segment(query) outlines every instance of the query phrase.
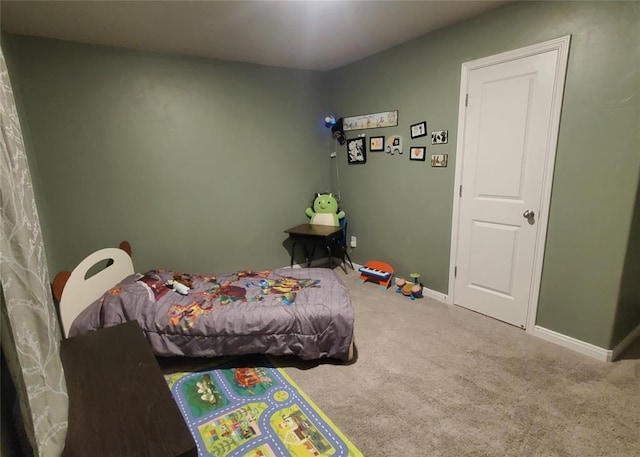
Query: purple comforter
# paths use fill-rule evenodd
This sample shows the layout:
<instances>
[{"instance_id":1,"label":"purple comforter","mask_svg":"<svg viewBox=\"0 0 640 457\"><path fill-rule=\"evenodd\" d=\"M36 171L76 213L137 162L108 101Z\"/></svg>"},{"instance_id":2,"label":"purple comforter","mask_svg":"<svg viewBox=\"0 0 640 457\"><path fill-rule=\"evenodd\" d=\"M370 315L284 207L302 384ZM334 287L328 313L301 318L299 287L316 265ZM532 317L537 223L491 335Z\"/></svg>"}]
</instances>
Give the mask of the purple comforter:
<instances>
[{"instance_id":1,"label":"purple comforter","mask_svg":"<svg viewBox=\"0 0 640 457\"><path fill-rule=\"evenodd\" d=\"M159 270L129 276L84 310L73 322L69 337L136 319L147 336L155 354L161 356L185 356L204 357L258 353L277 355L296 355L306 360L328 357L347 360L353 336L354 316L348 290L331 269L311 268L307 269L278 269L262 271L243 271L218 275L198 275ZM184 296L177 291L184 291L184 285L190 288Z\"/></svg>"}]
</instances>

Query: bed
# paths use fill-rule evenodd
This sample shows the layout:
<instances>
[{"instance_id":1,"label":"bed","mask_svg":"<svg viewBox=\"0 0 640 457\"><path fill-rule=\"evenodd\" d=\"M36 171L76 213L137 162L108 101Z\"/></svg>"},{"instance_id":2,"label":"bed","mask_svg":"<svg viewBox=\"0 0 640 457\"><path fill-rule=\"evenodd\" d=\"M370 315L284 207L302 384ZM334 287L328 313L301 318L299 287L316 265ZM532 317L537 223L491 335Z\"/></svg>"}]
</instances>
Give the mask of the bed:
<instances>
[{"instance_id":1,"label":"bed","mask_svg":"<svg viewBox=\"0 0 640 457\"><path fill-rule=\"evenodd\" d=\"M155 355L164 356L212 357L256 353L275 355L293 355L305 359L333 358L346 361L353 358L354 313L348 290L332 269L324 268L287 268L257 271L250 270L210 274L194 274L164 270L153 270L142 273L135 272L128 243L122 242L119 248L100 249L87 257L70 273L62 272L56 275L53 284L54 297L58 298L63 334L70 337L137 319Z\"/></svg>"}]
</instances>

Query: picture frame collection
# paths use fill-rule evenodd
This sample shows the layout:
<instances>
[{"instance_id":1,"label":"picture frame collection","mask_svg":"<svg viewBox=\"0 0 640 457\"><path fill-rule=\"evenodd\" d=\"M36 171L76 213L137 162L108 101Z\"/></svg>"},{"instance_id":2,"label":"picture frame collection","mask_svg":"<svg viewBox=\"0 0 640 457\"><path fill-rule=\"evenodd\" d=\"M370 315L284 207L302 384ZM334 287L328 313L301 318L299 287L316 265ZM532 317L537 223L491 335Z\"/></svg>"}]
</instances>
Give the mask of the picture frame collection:
<instances>
[{"instance_id":1,"label":"picture frame collection","mask_svg":"<svg viewBox=\"0 0 640 457\"><path fill-rule=\"evenodd\" d=\"M365 164L367 160L367 149L370 153L385 152L390 155L403 154L402 135L372 135L367 138L362 134L346 140L348 164ZM398 126L398 110L356 116L345 118L345 131L354 130L370 129L394 126ZM411 140L428 137L427 120L410 124L409 130ZM427 145L410 145L408 154L411 161L427 162ZM448 130L438 130L430 132L431 145L436 146L448 144ZM431 167L448 167L448 154L433 153L429 160Z\"/></svg>"}]
</instances>

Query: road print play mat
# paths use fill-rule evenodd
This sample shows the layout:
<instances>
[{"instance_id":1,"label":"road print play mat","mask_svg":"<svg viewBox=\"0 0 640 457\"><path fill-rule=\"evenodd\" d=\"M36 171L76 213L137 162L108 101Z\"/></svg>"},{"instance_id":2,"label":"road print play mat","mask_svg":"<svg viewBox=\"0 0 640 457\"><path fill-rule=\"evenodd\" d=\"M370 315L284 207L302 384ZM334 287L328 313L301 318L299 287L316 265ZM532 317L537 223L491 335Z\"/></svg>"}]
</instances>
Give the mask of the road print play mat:
<instances>
[{"instance_id":1,"label":"road print play mat","mask_svg":"<svg viewBox=\"0 0 640 457\"><path fill-rule=\"evenodd\" d=\"M266 356L252 356L239 358L195 372L182 372L165 375L173 396L197 444L199 456L277 457L284 456L362 456L361 452L346 438L280 367L276 369Z\"/></svg>"}]
</instances>

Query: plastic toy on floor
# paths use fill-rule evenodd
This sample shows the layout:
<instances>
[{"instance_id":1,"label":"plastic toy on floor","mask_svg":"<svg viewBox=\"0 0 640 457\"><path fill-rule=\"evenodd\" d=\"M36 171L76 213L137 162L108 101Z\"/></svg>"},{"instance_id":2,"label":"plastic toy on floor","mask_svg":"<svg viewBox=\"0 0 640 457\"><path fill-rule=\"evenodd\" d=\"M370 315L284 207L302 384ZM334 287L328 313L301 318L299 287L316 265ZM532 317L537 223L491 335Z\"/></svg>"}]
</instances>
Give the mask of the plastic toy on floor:
<instances>
[{"instance_id":1,"label":"plastic toy on floor","mask_svg":"<svg viewBox=\"0 0 640 457\"><path fill-rule=\"evenodd\" d=\"M363 283L367 281L376 282L382 289L386 290L390 286L394 271L390 265L384 262L376 261L368 261L364 267L358 268L361 274L358 282Z\"/></svg>"},{"instance_id":2,"label":"plastic toy on floor","mask_svg":"<svg viewBox=\"0 0 640 457\"><path fill-rule=\"evenodd\" d=\"M423 288L422 284L417 281L421 275L417 273L413 273L409 276L413 279L413 283L409 282L402 278L396 278L395 283L397 288L395 292L400 293L411 298L412 301L423 296Z\"/></svg>"}]
</instances>

